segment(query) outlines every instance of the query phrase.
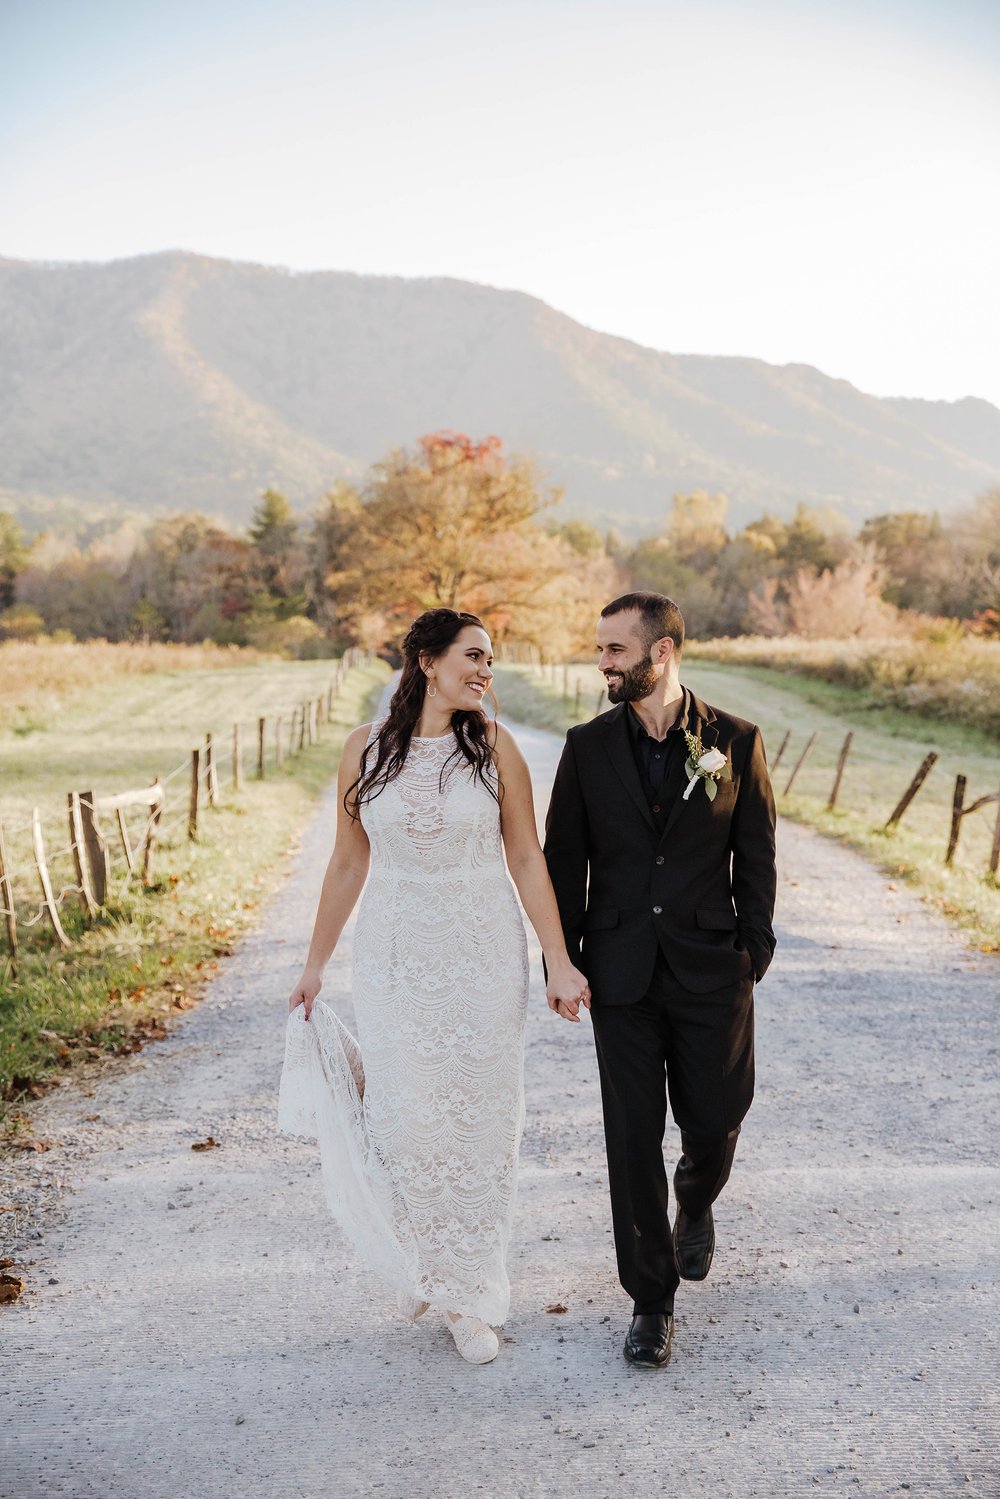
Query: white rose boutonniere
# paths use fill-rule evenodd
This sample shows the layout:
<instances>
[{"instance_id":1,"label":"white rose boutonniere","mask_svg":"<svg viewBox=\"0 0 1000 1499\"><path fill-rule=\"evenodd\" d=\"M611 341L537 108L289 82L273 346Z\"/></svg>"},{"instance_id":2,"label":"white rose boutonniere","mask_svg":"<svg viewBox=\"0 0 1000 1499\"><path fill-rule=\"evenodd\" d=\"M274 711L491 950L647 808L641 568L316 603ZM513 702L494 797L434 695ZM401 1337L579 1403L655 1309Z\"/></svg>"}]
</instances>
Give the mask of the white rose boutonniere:
<instances>
[{"instance_id":1,"label":"white rose boutonniere","mask_svg":"<svg viewBox=\"0 0 1000 1499\"><path fill-rule=\"evenodd\" d=\"M688 784L683 794L683 800L687 800L698 781L703 780L709 801L714 801L717 791L717 783L719 779L731 781L732 775L726 756L719 750L714 748L706 751L699 738L685 730L684 735L688 751L688 757L685 767L685 772L688 777Z\"/></svg>"}]
</instances>

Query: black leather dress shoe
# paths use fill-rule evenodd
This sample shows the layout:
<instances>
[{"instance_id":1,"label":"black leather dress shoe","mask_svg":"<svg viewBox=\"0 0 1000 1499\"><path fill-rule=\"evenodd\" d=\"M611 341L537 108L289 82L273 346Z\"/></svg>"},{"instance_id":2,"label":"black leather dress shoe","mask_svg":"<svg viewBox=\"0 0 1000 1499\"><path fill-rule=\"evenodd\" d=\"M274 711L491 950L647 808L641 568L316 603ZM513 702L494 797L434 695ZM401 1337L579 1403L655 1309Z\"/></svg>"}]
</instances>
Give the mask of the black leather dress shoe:
<instances>
[{"instance_id":1,"label":"black leather dress shoe","mask_svg":"<svg viewBox=\"0 0 1000 1499\"><path fill-rule=\"evenodd\" d=\"M674 1257L678 1274L685 1280L703 1281L708 1275L712 1262L715 1244L714 1220L710 1207L701 1218L691 1219L682 1208L678 1210L673 1232Z\"/></svg>"},{"instance_id":2,"label":"black leather dress shoe","mask_svg":"<svg viewBox=\"0 0 1000 1499\"><path fill-rule=\"evenodd\" d=\"M673 1328L673 1315L669 1313L654 1314L634 1314L624 1345L625 1360L642 1367L663 1368L670 1359Z\"/></svg>"}]
</instances>

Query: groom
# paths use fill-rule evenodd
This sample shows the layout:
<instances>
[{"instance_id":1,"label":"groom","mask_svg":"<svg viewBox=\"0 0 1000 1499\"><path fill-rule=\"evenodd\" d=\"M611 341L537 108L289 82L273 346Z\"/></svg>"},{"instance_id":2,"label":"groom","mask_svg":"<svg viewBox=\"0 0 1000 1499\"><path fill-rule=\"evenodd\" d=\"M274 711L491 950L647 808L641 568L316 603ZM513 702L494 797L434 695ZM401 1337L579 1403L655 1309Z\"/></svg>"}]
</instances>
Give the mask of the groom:
<instances>
[{"instance_id":1,"label":"groom","mask_svg":"<svg viewBox=\"0 0 1000 1499\"><path fill-rule=\"evenodd\" d=\"M599 667L607 681L611 710L569 731L554 782L546 823L545 853L572 960L588 975L602 1092L614 1232L620 1281L635 1305L624 1351L629 1362L660 1368L670 1359L674 1294L680 1279L703 1280L709 1272L715 1243L712 1205L730 1175L740 1125L751 1104L754 1082L753 987L767 969L774 949L775 811L760 732L754 725L703 704L678 679L685 624L675 602L660 594L636 591L606 605L598 622ZM677 1209L671 1232L663 1143L668 1098L682 1150L673 1178Z\"/></svg>"}]
</instances>

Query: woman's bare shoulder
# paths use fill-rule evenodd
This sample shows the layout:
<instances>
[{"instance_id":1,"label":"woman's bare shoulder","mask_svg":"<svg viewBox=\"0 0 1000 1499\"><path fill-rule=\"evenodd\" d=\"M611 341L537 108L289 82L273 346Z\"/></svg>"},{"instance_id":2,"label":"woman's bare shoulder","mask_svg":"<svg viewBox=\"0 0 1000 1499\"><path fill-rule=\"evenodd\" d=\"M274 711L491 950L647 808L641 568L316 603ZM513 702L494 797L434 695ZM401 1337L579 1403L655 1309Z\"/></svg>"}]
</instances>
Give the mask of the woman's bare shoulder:
<instances>
[{"instance_id":1,"label":"woman's bare shoulder","mask_svg":"<svg viewBox=\"0 0 1000 1499\"><path fill-rule=\"evenodd\" d=\"M372 723L365 723L352 730L345 741L343 753L343 759L350 761L359 761L362 753L368 741L373 725Z\"/></svg>"},{"instance_id":2,"label":"woman's bare shoulder","mask_svg":"<svg viewBox=\"0 0 1000 1499\"><path fill-rule=\"evenodd\" d=\"M524 756L513 733L504 725L495 721L491 725L491 746L498 758L520 763L524 763Z\"/></svg>"}]
</instances>

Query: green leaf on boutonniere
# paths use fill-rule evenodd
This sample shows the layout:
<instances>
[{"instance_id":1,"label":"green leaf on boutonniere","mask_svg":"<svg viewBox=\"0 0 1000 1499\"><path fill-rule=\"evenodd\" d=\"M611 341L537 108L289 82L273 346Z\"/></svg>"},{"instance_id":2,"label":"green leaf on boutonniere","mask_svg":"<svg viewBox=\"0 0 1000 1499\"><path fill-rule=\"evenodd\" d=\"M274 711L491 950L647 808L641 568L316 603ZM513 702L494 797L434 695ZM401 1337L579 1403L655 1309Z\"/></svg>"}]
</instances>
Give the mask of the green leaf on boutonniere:
<instances>
[{"instance_id":1,"label":"green leaf on boutonniere","mask_svg":"<svg viewBox=\"0 0 1000 1499\"><path fill-rule=\"evenodd\" d=\"M714 801L718 789L716 781L710 777L706 777L704 781L706 793L710 802Z\"/></svg>"},{"instance_id":2,"label":"green leaf on boutonniere","mask_svg":"<svg viewBox=\"0 0 1000 1499\"><path fill-rule=\"evenodd\" d=\"M685 765L685 774L689 779L698 773L696 764L689 755Z\"/></svg>"},{"instance_id":3,"label":"green leaf on boutonniere","mask_svg":"<svg viewBox=\"0 0 1000 1499\"><path fill-rule=\"evenodd\" d=\"M728 781L732 782L732 773L730 767L728 763L718 772L719 778Z\"/></svg>"}]
</instances>

